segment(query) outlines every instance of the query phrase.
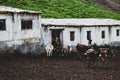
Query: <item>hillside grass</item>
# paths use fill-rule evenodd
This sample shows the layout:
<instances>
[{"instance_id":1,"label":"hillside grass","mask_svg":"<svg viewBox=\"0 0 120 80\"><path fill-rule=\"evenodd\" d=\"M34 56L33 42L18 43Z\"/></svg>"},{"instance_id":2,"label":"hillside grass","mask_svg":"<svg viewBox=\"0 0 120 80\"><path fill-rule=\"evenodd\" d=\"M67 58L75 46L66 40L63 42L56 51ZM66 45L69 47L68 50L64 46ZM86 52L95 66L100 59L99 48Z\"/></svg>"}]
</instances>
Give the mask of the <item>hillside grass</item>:
<instances>
[{"instance_id":1,"label":"hillside grass","mask_svg":"<svg viewBox=\"0 0 120 80\"><path fill-rule=\"evenodd\" d=\"M10 6L24 9L33 10L42 12L42 17L45 18L109 18L116 19L120 20L120 13L117 13L109 10L95 3L90 0L9 0L3 1L5 0L0 0L0 5Z\"/></svg>"}]
</instances>

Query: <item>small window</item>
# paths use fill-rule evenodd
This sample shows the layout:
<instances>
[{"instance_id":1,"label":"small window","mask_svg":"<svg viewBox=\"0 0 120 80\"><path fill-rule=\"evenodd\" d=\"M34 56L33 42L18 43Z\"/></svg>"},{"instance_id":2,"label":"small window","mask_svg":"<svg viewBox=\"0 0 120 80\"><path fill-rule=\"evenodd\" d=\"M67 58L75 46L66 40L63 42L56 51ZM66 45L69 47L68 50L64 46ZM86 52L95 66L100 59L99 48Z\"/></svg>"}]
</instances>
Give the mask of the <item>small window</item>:
<instances>
[{"instance_id":1,"label":"small window","mask_svg":"<svg viewBox=\"0 0 120 80\"><path fill-rule=\"evenodd\" d=\"M6 20L4 19L0 19L0 30L6 30Z\"/></svg>"},{"instance_id":2,"label":"small window","mask_svg":"<svg viewBox=\"0 0 120 80\"><path fill-rule=\"evenodd\" d=\"M101 34L101 38L105 38L105 31L102 31Z\"/></svg>"},{"instance_id":3,"label":"small window","mask_svg":"<svg viewBox=\"0 0 120 80\"><path fill-rule=\"evenodd\" d=\"M21 20L21 28L24 29L32 29L32 20Z\"/></svg>"},{"instance_id":4,"label":"small window","mask_svg":"<svg viewBox=\"0 0 120 80\"><path fill-rule=\"evenodd\" d=\"M91 40L91 31L87 31L87 40Z\"/></svg>"},{"instance_id":5,"label":"small window","mask_svg":"<svg viewBox=\"0 0 120 80\"><path fill-rule=\"evenodd\" d=\"M119 36L120 34L120 32L118 28L116 31L116 36Z\"/></svg>"},{"instance_id":6,"label":"small window","mask_svg":"<svg viewBox=\"0 0 120 80\"><path fill-rule=\"evenodd\" d=\"M72 31L70 33L70 40L73 41L74 41L75 37L75 33L76 32Z\"/></svg>"}]
</instances>

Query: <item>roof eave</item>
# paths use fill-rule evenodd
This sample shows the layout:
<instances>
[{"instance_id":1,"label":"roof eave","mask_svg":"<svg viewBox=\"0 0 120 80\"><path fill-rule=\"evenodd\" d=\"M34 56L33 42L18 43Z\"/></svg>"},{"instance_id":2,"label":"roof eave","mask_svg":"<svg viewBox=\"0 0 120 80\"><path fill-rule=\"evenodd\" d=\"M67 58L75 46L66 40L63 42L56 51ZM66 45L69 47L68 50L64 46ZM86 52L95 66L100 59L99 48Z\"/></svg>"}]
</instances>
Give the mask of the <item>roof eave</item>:
<instances>
[{"instance_id":1,"label":"roof eave","mask_svg":"<svg viewBox=\"0 0 120 80\"><path fill-rule=\"evenodd\" d=\"M73 27L88 27L101 26L101 27L108 26L120 26L120 24L107 25L60 25L48 24L42 24L42 26L60 26Z\"/></svg>"},{"instance_id":2,"label":"roof eave","mask_svg":"<svg viewBox=\"0 0 120 80\"><path fill-rule=\"evenodd\" d=\"M29 14L43 14L40 12L29 12L25 11L21 12L18 12L14 11L16 12L10 11L0 11L0 13L4 14L5 12L5 14L8 13L13 13L24 14L22 13Z\"/></svg>"}]
</instances>

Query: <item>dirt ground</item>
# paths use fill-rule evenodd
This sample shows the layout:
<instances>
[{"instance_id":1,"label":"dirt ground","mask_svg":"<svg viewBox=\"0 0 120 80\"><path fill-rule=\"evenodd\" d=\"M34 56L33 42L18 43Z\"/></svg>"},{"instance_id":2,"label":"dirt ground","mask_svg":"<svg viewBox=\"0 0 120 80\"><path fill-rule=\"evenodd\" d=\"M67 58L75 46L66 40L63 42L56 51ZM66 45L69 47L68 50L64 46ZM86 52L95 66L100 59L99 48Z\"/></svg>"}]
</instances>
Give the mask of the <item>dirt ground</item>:
<instances>
[{"instance_id":1,"label":"dirt ground","mask_svg":"<svg viewBox=\"0 0 120 80\"><path fill-rule=\"evenodd\" d=\"M0 58L0 80L120 80L120 51L117 51L116 54L116 56L110 59L107 59L105 62L101 61L96 61L94 65L95 66L91 66L86 60L79 60L75 58L59 58L61 57L53 58L47 58L39 56L32 56L26 55L28 56L22 55L9 55L11 54L5 55L1 55Z\"/></svg>"}]
</instances>

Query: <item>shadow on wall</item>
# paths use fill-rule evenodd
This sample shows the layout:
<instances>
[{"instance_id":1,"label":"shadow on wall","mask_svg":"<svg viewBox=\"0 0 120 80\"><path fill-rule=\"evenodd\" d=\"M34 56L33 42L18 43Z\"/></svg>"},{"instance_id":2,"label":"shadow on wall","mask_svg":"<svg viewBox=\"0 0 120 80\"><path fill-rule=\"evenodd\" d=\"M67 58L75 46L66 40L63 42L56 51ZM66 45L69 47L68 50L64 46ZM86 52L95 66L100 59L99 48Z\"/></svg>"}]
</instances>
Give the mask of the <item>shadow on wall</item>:
<instances>
[{"instance_id":1,"label":"shadow on wall","mask_svg":"<svg viewBox=\"0 0 120 80\"><path fill-rule=\"evenodd\" d=\"M8 46L7 42L0 42L0 53L13 53L14 51L14 46Z\"/></svg>"},{"instance_id":2,"label":"shadow on wall","mask_svg":"<svg viewBox=\"0 0 120 80\"><path fill-rule=\"evenodd\" d=\"M38 42L39 43L32 43L25 41L27 42L25 42L21 45L17 45L15 50L17 50L17 51L25 54L29 53L35 55L41 55L45 53L46 52L44 44L42 44Z\"/></svg>"},{"instance_id":3,"label":"shadow on wall","mask_svg":"<svg viewBox=\"0 0 120 80\"><path fill-rule=\"evenodd\" d=\"M20 45L7 46L9 45L5 42L0 42L0 53L16 53L16 51L19 53L24 53L25 54L29 53L35 55L40 55L45 54L46 51L45 48L44 44L38 43L40 42L36 43L31 43L26 41Z\"/></svg>"},{"instance_id":4,"label":"shadow on wall","mask_svg":"<svg viewBox=\"0 0 120 80\"><path fill-rule=\"evenodd\" d=\"M0 42L0 48L2 48L6 46L7 46L6 42Z\"/></svg>"}]
</instances>

